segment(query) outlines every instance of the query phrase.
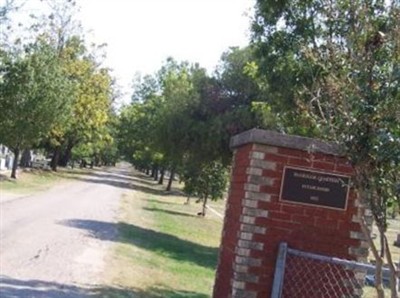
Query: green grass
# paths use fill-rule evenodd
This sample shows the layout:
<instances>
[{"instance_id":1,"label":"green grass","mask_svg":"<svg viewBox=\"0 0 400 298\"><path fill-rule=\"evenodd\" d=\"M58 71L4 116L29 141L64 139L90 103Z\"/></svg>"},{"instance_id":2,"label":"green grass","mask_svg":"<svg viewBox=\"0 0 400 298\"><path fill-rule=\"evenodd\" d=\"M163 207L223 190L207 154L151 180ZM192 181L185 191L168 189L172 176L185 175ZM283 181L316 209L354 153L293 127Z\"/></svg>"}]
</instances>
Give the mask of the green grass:
<instances>
[{"instance_id":1,"label":"green grass","mask_svg":"<svg viewBox=\"0 0 400 298\"><path fill-rule=\"evenodd\" d=\"M0 177L0 191L18 195L28 194L33 193L38 191L42 191L47 189L56 183L60 181L61 178L59 174L48 171L36 170L30 171L19 171L17 178L19 179L11 179L7 176L3 174Z\"/></svg>"},{"instance_id":2,"label":"green grass","mask_svg":"<svg viewBox=\"0 0 400 298\"><path fill-rule=\"evenodd\" d=\"M110 261L109 275L114 287L127 289L124 294L118 293L112 297L161 297L172 298L185 297L202 298L211 296L215 276L222 225L222 220L210 213L204 218L198 217L196 213L202 210L200 204L185 205L186 198L178 195L166 195L158 185L149 185L155 191L135 191L131 194L125 196L122 203L122 215L119 225L120 237ZM148 180L142 177L144 185L149 186ZM101 294L108 296L107 291ZM140 187L140 180L136 186Z\"/></svg>"},{"instance_id":3,"label":"green grass","mask_svg":"<svg viewBox=\"0 0 400 298\"><path fill-rule=\"evenodd\" d=\"M18 170L17 179L11 179L9 171L1 174L0 175L0 192L18 196L28 195L47 190L48 189L58 183L85 176L85 175L96 170L90 169L81 169L79 168L71 169L59 167L57 173L49 170L31 169Z\"/></svg>"}]
</instances>

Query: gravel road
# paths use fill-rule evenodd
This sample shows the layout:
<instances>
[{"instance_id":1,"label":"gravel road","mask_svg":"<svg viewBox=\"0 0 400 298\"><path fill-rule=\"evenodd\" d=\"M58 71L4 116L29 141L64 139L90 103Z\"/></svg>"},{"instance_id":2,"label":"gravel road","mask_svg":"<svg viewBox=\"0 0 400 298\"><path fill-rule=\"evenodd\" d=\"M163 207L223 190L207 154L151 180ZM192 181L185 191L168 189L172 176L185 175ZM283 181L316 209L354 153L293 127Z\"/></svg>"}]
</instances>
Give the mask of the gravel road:
<instances>
[{"instance_id":1,"label":"gravel road","mask_svg":"<svg viewBox=\"0 0 400 298\"><path fill-rule=\"evenodd\" d=\"M105 268L105 257L110 248L117 233L116 214L121 196L131 187L129 172L127 168L111 168L113 169L91 171L82 176L75 176L68 181L60 184L45 192L26 197L7 200L3 200L0 204L0 297L93 297L95 288L103 287L103 275Z\"/></svg>"}]
</instances>

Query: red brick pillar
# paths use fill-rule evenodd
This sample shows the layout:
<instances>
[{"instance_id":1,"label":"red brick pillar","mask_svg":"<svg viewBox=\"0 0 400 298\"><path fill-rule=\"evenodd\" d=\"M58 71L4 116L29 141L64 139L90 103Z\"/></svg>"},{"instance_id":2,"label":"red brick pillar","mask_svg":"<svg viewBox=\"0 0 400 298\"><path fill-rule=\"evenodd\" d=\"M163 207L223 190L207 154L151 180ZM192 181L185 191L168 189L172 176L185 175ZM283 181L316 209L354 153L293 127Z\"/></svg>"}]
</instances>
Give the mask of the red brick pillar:
<instances>
[{"instance_id":1,"label":"red brick pillar","mask_svg":"<svg viewBox=\"0 0 400 298\"><path fill-rule=\"evenodd\" d=\"M316 204L308 204L284 200L281 195L284 171L289 168L300 172L306 171L324 178L324 174L351 176L353 172L351 165L339 155L336 147L331 144L303 137L283 135L275 132L254 129L234 137L230 143L234 151L231 185L227 205L213 298L241 297L252 298L270 297L279 242L287 242L289 247L314 253L361 261L366 259L368 251L359 223L359 216L363 211L354 192L350 189L343 208L333 208Z\"/></svg>"}]
</instances>

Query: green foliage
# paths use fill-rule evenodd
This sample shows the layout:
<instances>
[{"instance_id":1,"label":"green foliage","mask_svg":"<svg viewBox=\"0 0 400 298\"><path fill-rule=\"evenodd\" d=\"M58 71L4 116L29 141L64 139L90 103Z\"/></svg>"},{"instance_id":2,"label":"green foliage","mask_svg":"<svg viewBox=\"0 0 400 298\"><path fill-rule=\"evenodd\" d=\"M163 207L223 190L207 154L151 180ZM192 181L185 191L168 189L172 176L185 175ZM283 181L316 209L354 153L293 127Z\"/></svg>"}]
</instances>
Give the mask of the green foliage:
<instances>
[{"instance_id":1,"label":"green foliage","mask_svg":"<svg viewBox=\"0 0 400 298\"><path fill-rule=\"evenodd\" d=\"M152 162L152 154L145 154L145 152L150 151L149 147L153 144L154 140L152 140L153 134L153 126L156 113L155 110L157 106L156 103L157 99L150 99L143 103L132 103L132 105L123 107L120 112L117 133L117 142L120 153L129 161L140 167L150 166ZM152 150L156 156L157 154L157 150Z\"/></svg>"},{"instance_id":2,"label":"green foliage","mask_svg":"<svg viewBox=\"0 0 400 298\"><path fill-rule=\"evenodd\" d=\"M205 199L209 198L213 200L221 199L223 196L227 186L228 177L226 168L219 161L215 161L202 164L187 164L183 172L182 181L185 183L184 188L184 192L189 196L196 196L201 199Z\"/></svg>"},{"instance_id":3,"label":"green foliage","mask_svg":"<svg viewBox=\"0 0 400 298\"><path fill-rule=\"evenodd\" d=\"M400 97L399 88L400 74L399 70L400 54L400 5L398 1L334 1L327 5L322 1L265 1L259 0L253 29L255 46L257 50L261 67L259 73L266 82L282 109L286 109L290 112L282 112L296 117L286 117L287 130L320 137L337 143L342 146L343 152L354 166L356 173L354 185L372 212L380 231L384 237L388 207L399 197L395 195L400 169ZM384 248L391 263L389 247L384 243Z\"/></svg>"},{"instance_id":4,"label":"green foliage","mask_svg":"<svg viewBox=\"0 0 400 298\"><path fill-rule=\"evenodd\" d=\"M43 39L39 39L36 43L26 47L23 52L15 53L3 53L0 58L1 73L0 92L0 127L0 142L15 150L29 148L38 143L41 139L49 134L51 127L63 121L70 111L72 88L71 83L65 78L65 74L55 49Z\"/></svg>"},{"instance_id":5,"label":"green foliage","mask_svg":"<svg viewBox=\"0 0 400 298\"><path fill-rule=\"evenodd\" d=\"M67 77L75 87L74 90L71 115L66 123L61 126L53 126L51 134L48 141L52 148L56 150L61 150L63 154L60 164L65 166L70 158L72 149L76 146L91 146L90 152L93 158L98 158L103 148L112 144L111 125L112 127L112 80L108 69L100 68L85 47L82 40L78 36L73 36L65 42L59 52ZM76 153L83 150L77 149Z\"/></svg>"},{"instance_id":6,"label":"green foliage","mask_svg":"<svg viewBox=\"0 0 400 298\"><path fill-rule=\"evenodd\" d=\"M160 105L156 110L156 114L154 132L154 144L157 149L165 155L167 159L174 163L178 163L187 148L189 140L188 139L187 128L190 127L192 120L187 113L191 105L196 98L191 80L190 71L185 64L179 65L172 60L167 62L160 77L163 89L162 96L159 100Z\"/></svg>"},{"instance_id":7,"label":"green foliage","mask_svg":"<svg viewBox=\"0 0 400 298\"><path fill-rule=\"evenodd\" d=\"M172 172L176 170L181 174L188 190L192 189L199 197L206 194L200 190L207 192L210 197L217 198L224 189L224 172L231 160L229 145L231 136L255 126L264 127L276 127L275 118L263 90L263 82L255 75L258 69L253 59L253 51L249 48L243 49L233 48L223 54L219 67L214 76L210 77L203 68L196 64L192 65L186 62L179 63L170 57L155 76L148 76L136 79L132 105L122 108L119 121L118 145L122 153L141 169L147 169L160 166L169 168ZM213 176L214 184L206 179ZM194 166L197 173L191 173ZM268 121L265 115L269 115Z\"/></svg>"},{"instance_id":8,"label":"green foliage","mask_svg":"<svg viewBox=\"0 0 400 298\"><path fill-rule=\"evenodd\" d=\"M398 4L386 5L383 0L372 3L365 1L343 1L337 2L328 7L319 2L299 1L298 6L287 3L277 4L273 1L259 1L258 9L259 21L255 25L255 34L258 48L266 50L266 54L261 56L261 61L270 67L270 71L263 73L271 85L278 85L279 96L291 98L296 104L295 111L300 111L312 126L314 134L331 140L343 145L347 156L359 171L361 176L365 175L363 188L376 199L370 200L373 207L381 210L379 218L383 217L386 202L392 200L400 163L400 121L398 113L400 106L399 84L400 74L398 69L400 44L399 39L400 29L399 12L400 8ZM270 49L280 46L280 55L289 56L293 59L276 63L277 52ZM292 75L298 83L281 85L275 83ZM286 67L294 67L290 72ZM282 44L289 45L282 48Z\"/></svg>"},{"instance_id":9,"label":"green foliage","mask_svg":"<svg viewBox=\"0 0 400 298\"><path fill-rule=\"evenodd\" d=\"M103 51L103 46L88 50L80 30L80 24L75 20L77 9L74 1L56 0L39 3L51 11L48 15L42 15L38 12L32 14L26 24L21 24L19 30L14 30L15 22L11 18L7 20L10 32L1 36L0 65L1 69L0 80L1 88L0 107L2 111L0 122L2 129L0 133L0 142L16 150L32 147L40 142L53 157L52 167L55 171L58 163L65 166L68 162L73 148L80 145L75 151L78 156L90 153L95 160L100 160L106 149L114 154L106 154L108 159L115 160L116 148L113 144L112 111L111 107L113 95L112 80L108 69L100 68L99 51ZM0 7L0 18L5 18L10 10L18 8L17 1L10 0Z\"/></svg>"}]
</instances>

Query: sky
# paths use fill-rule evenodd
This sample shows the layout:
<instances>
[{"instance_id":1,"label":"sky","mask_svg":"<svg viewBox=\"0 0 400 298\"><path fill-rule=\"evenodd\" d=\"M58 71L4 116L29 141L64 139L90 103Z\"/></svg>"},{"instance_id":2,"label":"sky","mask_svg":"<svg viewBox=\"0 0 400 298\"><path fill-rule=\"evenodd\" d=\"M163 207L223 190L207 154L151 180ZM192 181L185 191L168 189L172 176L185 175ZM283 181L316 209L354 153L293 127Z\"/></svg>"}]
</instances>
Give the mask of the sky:
<instances>
[{"instance_id":1,"label":"sky","mask_svg":"<svg viewBox=\"0 0 400 298\"><path fill-rule=\"evenodd\" d=\"M80 8L78 18L85 32L86 40L98 44L107 43L106 51L107 55L103 65L112 69L112 75L117 79L117 83L121 88L123 96L122 101L127 103L132 93L132 80L138 72L143 75L155 73L166 59L171 56L177 60L198 63L212 73L218 62L223 52L234 46L242 47L248 45L250 34L250 20L256 0L75 0ZM24 11L29 12L40 13L43 8L43 2L38 0L24 0ZM5 1L0 0L0 4Z\"/></svg>"},{"instance_id":2,"label":"sky","mask_svg":"<svg viewBox=\"0 0 400 298\"><path fill-rule=\"evenodd\" d=\"M113 69L113 73L125 92L125 98L129 97L131 90L130 86L135 73L152 74L158 70L166 59L171 56L179 61L186 60L190 62L197 62L211 73L217 64L223 52L232 46L246 46L249 41L250 15L256 0L96 0L77 0L81 8L80 17L84 29L91 31L87 36L98 43L107 43L107 56L106 65Z\"/></svg>"}]
</instances>

